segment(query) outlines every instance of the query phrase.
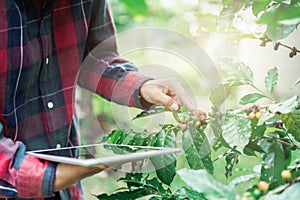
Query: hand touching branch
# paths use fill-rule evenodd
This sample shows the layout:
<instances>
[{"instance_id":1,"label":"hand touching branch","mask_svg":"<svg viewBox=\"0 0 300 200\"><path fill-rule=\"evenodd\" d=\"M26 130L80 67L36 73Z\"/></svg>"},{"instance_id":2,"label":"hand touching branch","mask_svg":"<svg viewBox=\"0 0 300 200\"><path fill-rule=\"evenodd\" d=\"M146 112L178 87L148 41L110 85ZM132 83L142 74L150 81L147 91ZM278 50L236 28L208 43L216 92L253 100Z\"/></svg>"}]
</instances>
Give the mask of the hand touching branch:
<instances>
[{"instance_id":1,"label":"hand touching branch","mask_svg":"<svg viewBox=\"0 0 300 200\"><path fill-rule=\"evenodd\" d=\"M174 79L169 79L165 80L151 80L147 81L142 85L140 89L140 93L143 99L149 103L157 105L162 105L166 107L166 108L170 110L175 111L179 110L182 105L184 105L191 111L195 110L196 109L196 105L191 99L188 94L184 89L179 82Z\"/></svg>"}]
</instances>

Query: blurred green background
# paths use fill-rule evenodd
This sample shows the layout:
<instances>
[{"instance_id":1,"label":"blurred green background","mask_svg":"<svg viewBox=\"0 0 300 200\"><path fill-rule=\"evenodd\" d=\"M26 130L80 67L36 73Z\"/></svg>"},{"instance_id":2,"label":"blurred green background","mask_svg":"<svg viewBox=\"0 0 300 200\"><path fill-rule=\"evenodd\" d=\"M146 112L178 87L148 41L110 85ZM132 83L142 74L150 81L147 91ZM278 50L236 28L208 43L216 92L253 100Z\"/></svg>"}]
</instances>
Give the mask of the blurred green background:
<instances>
[{"instance_id":1,"label":"blurred green background","mask_svg":"<svg viewBox=\"0 0 300 200\"><path fill-rule=\"evenodd\" d=\"M247 39L238 40L232 39L236 36L231 31L225 32L219 32L215 30L215 20L222 7L221 0L175 0L171 1L155 0L109 0L118 35L122 35L126 31L138 28L153 27L165 29L177 32L194 41L206 52L213 63L217 66L219 57L226 56L242 61L254 71L255 84L262 89L264 85L264 78L268 69L277 66L279 70L279 84L274 94L279 98L287 97L293 94L300 94L299 86L292 89L289 88L300 75L300 55L292 59L288 57L288 50L282 48L275 52L271 44L261 48L259 40ZM146 129L150 131L158 130L160 123L173 122L171 115L165 114L134 121L130 120L142 110L129 108L111 103L78 87L76 94L78 115L80 119L81 142L85 144L100 142L102 135L118 128L140 131ZM196 101L199 107L206 111L210 111L209 92L206 81L216 77L204 77L196 73L191 65L179 57L158 51L136 51L122 56L136 63L141 73L157 78L171 78L175 77L181 81L183 85ZM116 182L117 178L124 174L121 172L110 169L82 181L86 199L97 199L91 194L111 193L122 184ZM260 158L241 158L233 175L229 180L225 179L224 159L216 160L217 166L214 176L224 183L228 182L238 175L243 174L242 170L251 170ZM237 22L237 28L247 33L247 31L256 34L260 34L263 27L254 26L256 20L247 13L243 13ZM250 89L243 87L230 96L226 104L226 109L230 107L234 108L238 106L238 101L245 93L249 93ZM300 48L299 29L281 42ZM172 185L174 189L180 186L180 180L176 177ZM212 153L215 158L224 152L220 151ZM127 44L123 41L119 41L119 48ZM240 185L241 189L246 188L248 185ZM157 66L158 70L150 70ZM181 161L183 167L185 161ZM198 56L195 52L193 56Z\"/></svg>"}]
</instances>

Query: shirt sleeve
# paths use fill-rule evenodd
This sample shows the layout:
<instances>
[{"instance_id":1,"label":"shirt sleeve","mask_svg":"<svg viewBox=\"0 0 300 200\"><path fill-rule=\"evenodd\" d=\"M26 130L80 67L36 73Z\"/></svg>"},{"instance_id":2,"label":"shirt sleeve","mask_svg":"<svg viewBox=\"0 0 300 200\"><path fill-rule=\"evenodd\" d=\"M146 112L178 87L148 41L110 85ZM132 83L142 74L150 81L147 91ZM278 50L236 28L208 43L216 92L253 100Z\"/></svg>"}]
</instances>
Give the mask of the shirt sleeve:
<instances>
[{"instance_id":1,"label":"shirt sleeve","mask_svg":"<svg viewBox=\"0 0 300 200\"><path fill-rule=\"evenodd\" d=\"M109 6L106 1L93 1L92 10L89 26L89 32L87 38L86 49L85 53L86 57L82 64L78 78L78 84L83 87L97 93L103 97L111 101L124 105L132 106L145 109L145 104L140 103L139 93L139 89L144 82L152 78L143 75L137 71L137 67L131 62L118 56L117 50L117 46L115 38L115 29Z\"/></svg>"},{"instance_id":2,"label":"shirt sleeve","mask_svg":"<svg viewBox=\"0 0 300 200\"><path fill-rule=\"evenodd\" d=\"M28 198L49 197L54 195L53 191L54 179L56 168L56 164L45 161L42 161L33 156L26 155L26 148L24 144L20 142L14 142L10 139L4 137L3 132L3 126L0 122L0 197L13 197Z\"/></svg>"}]
</instances>

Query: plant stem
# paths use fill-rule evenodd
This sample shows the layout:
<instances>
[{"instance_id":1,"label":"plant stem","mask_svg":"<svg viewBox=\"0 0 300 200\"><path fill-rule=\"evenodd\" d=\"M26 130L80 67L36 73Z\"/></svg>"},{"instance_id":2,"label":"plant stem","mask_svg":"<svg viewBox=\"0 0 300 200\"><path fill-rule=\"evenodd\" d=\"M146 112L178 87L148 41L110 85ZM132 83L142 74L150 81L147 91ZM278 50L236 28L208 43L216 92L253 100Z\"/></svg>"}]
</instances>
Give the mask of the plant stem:
<instances>
[{"instance_id":1,"label":"plant stem","mask_svg":"<svg viewBox=\"0 0 300 200\"><path fill-rule=\"evenodd\" d=\"M294 144L292 144L288 142L278 139L275 139L274 141L282 144L286 146L289 146L295 149L300 149L300 147ZM264 136L264 138L269 139L274 139L272 137Z\"/></svg>"},{"instance_id":2,"label":"plant stem","mask_svg":"<svg viewBox=\"0 0 300 200\"><path fill-rule=\"evenodd\" d=\"M292 185L292 184L297 182L300 181L300 177L297 177L296 179L288 183L277 188L270 192L273 194L279 193L283 191Z\"/></svg>"},{"instance_id":3,"label":"plant stem","mask_svg":"<svg viewBox=\"0 0 300 200\"><path fill-rule=\"evenodd\" d=\"M275 101L275 99L270 95L258 88L253 84L251 82L249 85L261 93L267 98L273 101Z\"/></svg>"},{"instance_id":4,"label":"plant stem","mask_svg":"<svg viewBox=\"0 0 300 200\"><path fill-rule=\"evenodd\" d=\"M300 49L299 51L296 47L291 47L280 42L278 42L278 45L282 46L296 52L300 53Z\"/></svg>"}]
</instances>

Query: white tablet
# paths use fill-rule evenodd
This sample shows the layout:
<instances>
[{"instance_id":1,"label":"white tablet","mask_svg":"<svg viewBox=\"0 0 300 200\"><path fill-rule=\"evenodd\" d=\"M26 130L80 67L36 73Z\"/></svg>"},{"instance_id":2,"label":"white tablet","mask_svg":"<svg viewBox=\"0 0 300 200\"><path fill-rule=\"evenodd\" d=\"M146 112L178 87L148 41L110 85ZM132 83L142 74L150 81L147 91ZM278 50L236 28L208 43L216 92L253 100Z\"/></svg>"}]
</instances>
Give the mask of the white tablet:
<instances>
[{"instance_id":1,"label":"white tablet","mask_svg":"<svg viewBox=\"0 0 300 200\"><path fill-rule=\"evenodd\" d=\"M177 148L166 148L158 147L138 146L126 145L108 144L104 144L98 144L79 146L64 148L48 149L44 150L32 151L27 151L27 155L28 154L38 157L38 158L55 162L64 163L83 166L93 166L102 164L110 166L114 166L125 163L131 162L162 155L179 153L181 149ZM79 151L79 158L74 158L66 156L72 152Z\"/></svg>"}]
</instances>

